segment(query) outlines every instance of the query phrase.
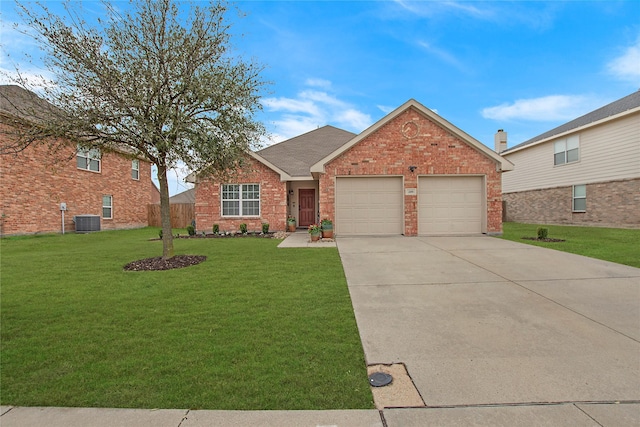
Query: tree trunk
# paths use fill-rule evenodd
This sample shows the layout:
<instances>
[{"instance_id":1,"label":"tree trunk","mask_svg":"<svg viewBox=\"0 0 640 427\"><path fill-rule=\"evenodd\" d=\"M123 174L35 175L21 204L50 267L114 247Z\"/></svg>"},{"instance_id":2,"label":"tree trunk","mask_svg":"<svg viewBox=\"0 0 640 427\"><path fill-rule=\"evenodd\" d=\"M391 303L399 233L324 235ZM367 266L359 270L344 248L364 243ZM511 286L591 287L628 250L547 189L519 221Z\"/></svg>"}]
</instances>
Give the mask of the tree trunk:
<instances>
[{"instance_id":1,"label":"tree trunk","mask_svg":"<svg viewBox=\"0 0 640 427\"><path fill-rule=\"evenodd\" d=\"M158 169L157 176L160 186L160 204L163 247L163 253L162 258L166 260L174 256L173 238L172 232L170 212L170 207L167 174L167 168L165 164L157 164Z\"/></svg>"}]
</instances>

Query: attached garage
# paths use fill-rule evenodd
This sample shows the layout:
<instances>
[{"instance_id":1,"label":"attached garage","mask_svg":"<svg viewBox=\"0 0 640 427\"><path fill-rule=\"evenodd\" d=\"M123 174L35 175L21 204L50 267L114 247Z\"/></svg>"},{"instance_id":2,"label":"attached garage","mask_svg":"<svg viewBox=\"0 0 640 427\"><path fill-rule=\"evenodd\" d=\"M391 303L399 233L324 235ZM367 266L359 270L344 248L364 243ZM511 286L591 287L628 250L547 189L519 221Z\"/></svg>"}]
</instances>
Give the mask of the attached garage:
<instances>
[{"instance_id":1,"label":"attached garage","mask_svg":"<svg viewBox=\"0 0 640 427\"><path fill-rule=\"evenodd\" d=\"M435 177L420 177L418 181L418 234L425 235L446 235L482 233L484 213L486 208L484 202L485 198L484 181L483 176L437 176Z\"/></svg>"},{"instance_id":2,"label":"attached garage","mask_svg":"<svg viewBox=\"0 0 640 427\"><path fill-rule=\"evenodd\" d=\"M376 235L403 234L403 177L337 177L335 193L336 207L336 235Z\"/></svg>"}]
</instances>

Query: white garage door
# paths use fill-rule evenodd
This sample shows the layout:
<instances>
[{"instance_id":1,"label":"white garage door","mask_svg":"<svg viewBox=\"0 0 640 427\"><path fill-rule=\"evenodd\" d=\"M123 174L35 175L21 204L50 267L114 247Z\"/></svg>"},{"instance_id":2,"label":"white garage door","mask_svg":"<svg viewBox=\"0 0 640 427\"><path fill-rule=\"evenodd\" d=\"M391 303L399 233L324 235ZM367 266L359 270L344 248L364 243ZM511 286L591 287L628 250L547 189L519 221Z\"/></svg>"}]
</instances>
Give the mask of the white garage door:
<instances>
[{"instance_id":1,"label":"white garage door","mask_svg":"<svg viewBox=\"0 0 640 427\"><path fill-rule=\"evenodd\" d=\"M484 205L483 177L450 176L444 177L420 177L418 187L418 234L432 235L481 233Z\"/></svg>"},{"instance_id":2,"label":"white garage door","mask_svg":"<svg viewBox=\"0 0 640 427\"><path fill-rule=\"evenodd\" d=\"M336 179L336 223L335 228L336 234L344 235L403 234L403 186L401 177L344 177Z\"/></svg>"}]
</instances>

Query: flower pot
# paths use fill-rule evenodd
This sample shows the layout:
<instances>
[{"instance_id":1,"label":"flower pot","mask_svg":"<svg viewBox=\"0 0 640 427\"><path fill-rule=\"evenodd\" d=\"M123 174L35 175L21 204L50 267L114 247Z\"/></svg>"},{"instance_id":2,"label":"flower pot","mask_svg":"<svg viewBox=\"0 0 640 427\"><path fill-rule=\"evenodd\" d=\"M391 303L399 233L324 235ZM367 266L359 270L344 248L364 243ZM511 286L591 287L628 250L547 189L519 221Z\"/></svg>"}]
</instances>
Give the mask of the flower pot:
<instances>
[{"instance_id":1,"label":"flower pot","mask_svg":"<svg viewBox=\"0 0 640 427\"><path fill-rule=\"evenodd\" d=\"M294 223L288 223L288 231L291 232L295 232L296 230L296 224Z\"/></svg>"},{"instance_id":2,"label":"flower pot","mask_svg":"<svg viewBox=\"0 0 640 427\"><path fill-rule=\"evenodd\" d=\"M333 229L329 229L327 230L323 229L322 232L322 238L333 238Z\"/></svg>"},{"instance_id":3,"label":"flower pot","mask_svg":"<svg viewBox=\"0 0 640 427\"><path fill-rule=\"evenodd\" d=\"M319 233L317 234L312 234L310 235L312 243L313 242L318 241L320 239L321 235Z\"/></svg>"}]
</instances>

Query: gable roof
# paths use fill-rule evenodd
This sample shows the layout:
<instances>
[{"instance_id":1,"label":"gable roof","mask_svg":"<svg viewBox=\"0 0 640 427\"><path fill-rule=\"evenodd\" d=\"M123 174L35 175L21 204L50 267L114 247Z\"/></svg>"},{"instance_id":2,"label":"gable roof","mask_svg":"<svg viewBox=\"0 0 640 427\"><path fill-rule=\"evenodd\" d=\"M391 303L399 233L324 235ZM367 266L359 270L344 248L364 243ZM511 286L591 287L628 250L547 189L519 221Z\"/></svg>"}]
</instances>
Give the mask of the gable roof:
<instances>
[{"instance_id":1,"label":"gable roof","mask_svg":"<svg viewBox=\"0 0 640 427\"><path fill-rule=\"evenodd\" d=\"M603 121L610 120L630 112L640 109L640 90L604 106L564 124L510 148L502 152L502 154L507 154L513 151L521 149L528 146L571 131L591 126Z\"/></svg>"},{"instance_id":2,"label":"gable roof","mask_svg":"<svg viewBox=\"0 0 640 427\"><path fill-rule=\"evenodd\" d=\"M260 150L255 153L273 165L284 171L291 177L300 177L311 178L310 171L311 166L355 137L356 135L350 132L327 125L317 129Z\"/></svg>"},{"instance_id":3,"label":"gable roof","mask_svg":"<svg viewBox=\"0 0 640 427\"><path fill-rule=\"evenodd\" d=\"M438 125L444 128L465 142L470 146L491 159L496 162L498 171L506 171L513 170L514 165L509 161L493 151L479 141L472 137L414 99L410 99L398 108L387 115L364 131L323 158L311 166L311 174L324 173L324 166L332 160L372 134L405 111L411 108L416 110Z\"/></svg>"},{"instance_id":4,"label":"gable roof","mask_svg":"<svg viewBox=\"0 0 640 427\"><path fill-rule=\"evenodd\" d=\"M170 197L169 200L170 204L190 204L195 203L195 190L196 189L192 188L187 190Z\"/></svg>"}]
</instances>

